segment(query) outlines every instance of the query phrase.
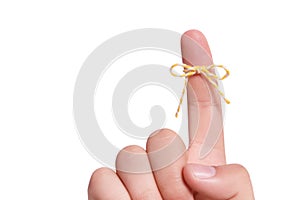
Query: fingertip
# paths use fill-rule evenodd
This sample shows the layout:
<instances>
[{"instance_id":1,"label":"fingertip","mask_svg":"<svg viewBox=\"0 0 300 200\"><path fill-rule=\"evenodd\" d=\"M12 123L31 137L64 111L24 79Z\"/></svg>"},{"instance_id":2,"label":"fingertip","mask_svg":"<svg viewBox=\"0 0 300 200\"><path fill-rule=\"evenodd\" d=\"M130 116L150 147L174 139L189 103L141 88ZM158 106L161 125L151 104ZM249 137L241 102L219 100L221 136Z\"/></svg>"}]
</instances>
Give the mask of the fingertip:
<instances>
[{"instance_id":1,"label":"fingertip","mask_svg":"<svg viewBox=\"0 0 300 200\"><path fill-rule=\"evenodd\" d=\"M94 189L93 191L95 185L99 185L98 184L99 181L101 184L101 180L105 178L106 177L114 175L116 173L113 170L105 167L101 167L103 168L99 168L94 171L91 176L88 189L89 191L89 193L93 193Z\"/></svg>"},{"instance_id":2,"label":"fingertip","mask_svg":"<svg viewBox=\"0 0 300 200\"><path fill-rule=\"evenodd\" d=\"M173 130L165 128L164 128L156 131L151 134L150 135L148 139L146 144L147 150L152 151L156 151L161 148L169 144L175 138L178 136Z\"/></svg>"},{"instance_id":3,"label":"fingertip","mask_svg":"<svg viewBox=\"0 0 300 200\"><path fill-rule=\"evenodd\" d=\"M150 134L152 135L148 138L146 146L147 146L147 150L148 156L151 162L151 166L153 171L156 171L164 168L168 166L169 166L175 162L180 158L185 155L186 149L184 143L180 137L173 131L169 129L162 129Z\"/></svg>"},{"instance_id":4,"label":"fingertip","mask_svg":"<svg viewBox=\"0 0 300 200\"><path fill-rule=\"evenodd\" d=\"M114 199L130 199L129 195L126 190L122 183L114 171L108 168L104 167L103 167L94 171L90 179L90 182L88 188L88 199L98 200L103 199L111 200Z\"/></svg>"},{"instance_id":5,"label":"fingertip","mask_svg":"<svg viewBox=\"0 0 300 200\"><path fill-rule=\"evenodd\" d=\"M183 60L187 62L184 63L189 64L198 65L198 63L190 63L192 62L190 61L195 62L195 58L188 56L192 53L191 49L194 49L194 51L199 52L199 48L200 49L204 50L207 55L211 58L212 58L212 56L210 48L207 40L204 34L200 31L195 29L192 29L187 31L182 35L181 40L181 44L182 50Z\"/></svg>"},{"instance_id":6,"label":"fingertip","mask_svg":"<svg viewBox=\"0 0 300 200\"><path fill-rule=\"evenodd\" d=\"M122 149L118 154L116 160L116 168L118 172L131 173L146 173L151 172L151 167L149 164L147 154L145 150L141 147L136 145L131 145Z\"/></svg>"},{"instance_id":7,"label":"fingertip","mask_svg":"<svg viewBox=\"0 0 300 200\"><path fill-rule=\"evenodd\" d=\"M241 165L237 164L226 165L220 166L205 166L197 164L189 164L184 167L183 172L183 176L185 181L190 188L194 191L198 193L201 197L205 196L214 199L230 199L237 196L241 199L253 199L254 195L253 194L251 182L250 177L246 168Z\"/></svg>"}]
</instances>

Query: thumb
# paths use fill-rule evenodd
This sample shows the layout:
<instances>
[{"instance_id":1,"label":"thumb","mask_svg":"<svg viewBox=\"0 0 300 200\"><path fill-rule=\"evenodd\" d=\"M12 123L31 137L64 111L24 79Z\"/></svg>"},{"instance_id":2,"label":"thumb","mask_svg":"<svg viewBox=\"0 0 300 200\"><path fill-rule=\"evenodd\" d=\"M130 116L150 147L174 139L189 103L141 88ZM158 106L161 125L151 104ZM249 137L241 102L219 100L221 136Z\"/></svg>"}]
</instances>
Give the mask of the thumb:
<instances>
[{"instance_id":1,"label":"thumb","mask_svg":"<svg viewBox=\"0 0 300 200\"><path fill-rule=\"evenodd\" d=\"M243 166L236 164L226 165L214 167L209 166L205 166L197 164L188 164L183 168L183 173L184 179L187 185L194 191L195 195L195 199L220 199L233 200L254 200L254 197L251 183L249 175L247 171Z\"/></svg>"}]
</instances>

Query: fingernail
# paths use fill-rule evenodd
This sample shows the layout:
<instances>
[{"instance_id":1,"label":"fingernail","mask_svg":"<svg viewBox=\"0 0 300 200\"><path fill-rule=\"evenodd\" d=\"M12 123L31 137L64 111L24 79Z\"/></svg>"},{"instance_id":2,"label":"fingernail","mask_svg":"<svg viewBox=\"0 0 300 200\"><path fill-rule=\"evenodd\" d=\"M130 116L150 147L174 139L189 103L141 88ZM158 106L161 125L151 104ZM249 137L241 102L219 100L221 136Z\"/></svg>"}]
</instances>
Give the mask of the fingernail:
<instances>
[{"instance_id":1,"label":"fingernail","mask_svg":"<svg viewBox=\"0 0 300 200\"><path fill-rule=\"evenodd\" d=\"M200 165L196 164L191 164L193 165L190 165L192 173L196 178L201 179L209 178L215 176L216 172L216 171L215 167L209 166Z\"/></svg>"}]
</instances>

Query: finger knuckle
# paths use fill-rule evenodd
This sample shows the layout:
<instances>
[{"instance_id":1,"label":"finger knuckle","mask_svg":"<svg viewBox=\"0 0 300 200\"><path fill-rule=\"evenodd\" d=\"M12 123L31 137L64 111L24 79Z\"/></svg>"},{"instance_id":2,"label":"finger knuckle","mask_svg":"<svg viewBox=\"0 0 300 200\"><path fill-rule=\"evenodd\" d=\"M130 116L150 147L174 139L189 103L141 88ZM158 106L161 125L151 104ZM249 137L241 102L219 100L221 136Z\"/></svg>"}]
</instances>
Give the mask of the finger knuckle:
<instances>
[{"instance_id":1,"label":"finger knuckle","mask_svg":"<svg viewBox=\"0 0 300 200\"><path fill-rule=\"evenodd\" d=\"M236 172L238 172L241 176L245 176L249 177L249 173L245 166L244 166L240 164L234 164L232 165L236 168Z\"/></svg>"},{"instance_id":2,"label":"finger knuckle","mask_svg":"<svg viewBox=\"0 0 300 200\"><path fill-rule=\"evenodd\" d=\"M101 185L101 184L106 176L110 176L111 174L115 173L114 171L108 168L102 167L104 168L100 168L94 171L91 176L90 181L88 188L88 194L92 196L93 196L94 192L95 193L98 186Z\"/></svg>"}]
</instances>

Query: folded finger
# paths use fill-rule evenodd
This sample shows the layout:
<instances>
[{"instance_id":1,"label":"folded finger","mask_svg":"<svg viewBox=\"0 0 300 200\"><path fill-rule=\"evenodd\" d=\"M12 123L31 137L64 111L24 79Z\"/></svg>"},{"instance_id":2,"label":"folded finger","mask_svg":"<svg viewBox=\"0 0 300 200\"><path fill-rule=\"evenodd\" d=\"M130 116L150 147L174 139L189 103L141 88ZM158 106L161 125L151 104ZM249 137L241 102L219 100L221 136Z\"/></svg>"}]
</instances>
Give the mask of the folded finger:
<instances>
[{"instance_id":1,"label":"folded finger","mask_svg":"<svg viewBox=\"0 0 300 200\"><path fill-rule=\"evenodd\" d=\"M189 189L183 181L182 172L183 167L186 163L186 158L187 158L185 153L186 149L184 143L176 133L170 130L166 129L161 130L156 132L150 136L147 142L147 151L156 182L158 186L160 193L164 200L184 199L186 200L193 199L192 194Z\"/></svg>"},{"instance_id":2,"label":"folded finger","mask_svg":"<svg viewBox=\"0 0 300 200\"><path fill-rule=\"evenodd\" d=\"M117 173L120 178L124 184L132 199L137 199L137 200L141 199L145 200L148 199L150 200L155 199L159 200L162 199L158 189L153 175L151 169L147 154L144 149L138 146L129 146L120 151L117 157L116 164L117 169Z\"/></svg>"},{"instance_id":3,"label":"folded finger","mask_svg":"<svg viewBox=\"0 0 300 200\"><path fill-rule=\"evenodd\" d=\"M91 200L113 200L117 199L124 200L130 200L130 197L122 182L113 170L106 168L100 168L95 171L92 175L90 181L88 189L88 199Z\"/></svg>"}]
</instances>

